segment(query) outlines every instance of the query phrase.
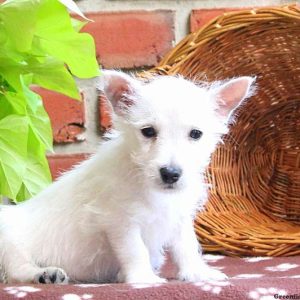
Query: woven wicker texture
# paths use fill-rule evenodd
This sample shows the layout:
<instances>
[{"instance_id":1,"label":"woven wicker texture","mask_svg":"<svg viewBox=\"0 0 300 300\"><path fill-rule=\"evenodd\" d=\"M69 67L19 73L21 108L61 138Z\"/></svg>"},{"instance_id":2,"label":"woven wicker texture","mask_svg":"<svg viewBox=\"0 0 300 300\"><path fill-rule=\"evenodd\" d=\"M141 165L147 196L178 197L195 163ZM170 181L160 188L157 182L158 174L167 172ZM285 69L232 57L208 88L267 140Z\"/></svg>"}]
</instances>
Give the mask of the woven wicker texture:
<instances>
[{"instance_id":1,"label":"woven wicker texture","mask_svg":"<svg viewBox=\"0 0 300 300\"><path fill-rule=\"evenodd\" d=\"M196 231L204 249L208 251L218 251L231 255L279 256L300 254L300 11L295 5L290 6L267 8L227 13L217 18L196 32L189 35L163 59L159 66L150 72L165 74L182 74L187 77L200 78L209 81L219 80L242 75L257 75L258 92L238 112L237 123L231 127L230 135L226 136L224 145L220 145L213 156L208 172L208 180L212 185L210 200L204 213L198 215L195 224Z\"/></svg>"}]
</instances>

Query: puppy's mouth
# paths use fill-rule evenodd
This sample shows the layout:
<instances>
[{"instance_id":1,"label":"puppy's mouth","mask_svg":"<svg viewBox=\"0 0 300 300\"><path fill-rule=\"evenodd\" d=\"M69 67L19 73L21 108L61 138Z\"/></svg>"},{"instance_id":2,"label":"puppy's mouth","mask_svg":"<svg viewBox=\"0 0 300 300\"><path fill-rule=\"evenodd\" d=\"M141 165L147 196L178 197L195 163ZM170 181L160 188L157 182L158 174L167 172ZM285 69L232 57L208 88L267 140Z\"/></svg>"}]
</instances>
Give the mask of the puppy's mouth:
<instances>
[{"instance_id":1,"label":"puppy's mouth","mask_svg":"<svg viewBox=\"0 0 300 300\"><path fill-rule=\"evenodd\" d=\"M177 184L164 184L163 188L167 190L170 190L175 189L176 185Z\"/></svg>"},{"instance_id":2,"label":"puppy's mouth","mask_svg":"<svg viewBox=\"0 0 300 300\"><path fill-rule=\"evenodd\" d=\"M181 189L182 185L178 183L163 183L161 184L160 185L162 190L168 192L173 192L177 191Z\"/></svg>"},{"instance_id":3,"label":"puppy's mouth","mask_svg":"<svg viewBox=\"0 0 300 300\"><path fill-rule=\"evenodd\" d=\"M181 185L178 182L174 183L165 183L160 180L157 180L155 184L157 189L158 188L160 191L164 191L166 192L171 191L169 192L175 191L179 189Z\"/></svg>"}]
</instances>

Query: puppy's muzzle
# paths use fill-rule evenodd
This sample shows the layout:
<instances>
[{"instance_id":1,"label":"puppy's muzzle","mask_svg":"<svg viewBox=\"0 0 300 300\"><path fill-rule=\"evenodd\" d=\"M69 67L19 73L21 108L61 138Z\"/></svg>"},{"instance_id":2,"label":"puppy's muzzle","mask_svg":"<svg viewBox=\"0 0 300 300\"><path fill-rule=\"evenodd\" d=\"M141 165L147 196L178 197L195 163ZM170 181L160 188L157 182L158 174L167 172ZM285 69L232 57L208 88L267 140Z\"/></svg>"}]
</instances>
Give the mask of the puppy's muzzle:
<instances>
[{"instance_id":1,"label":"puppy's muzzle","mask_svg":"<svg viewBox=\"0 0 300 300\"><path fill-rule=\"evenodd\" d=\"M182 173L182 171L180 168L174 167L164 167L160 169L160 173L162 181L167 184L171 184L176 183L179 179Z\"/></svg>"}]
</instances>

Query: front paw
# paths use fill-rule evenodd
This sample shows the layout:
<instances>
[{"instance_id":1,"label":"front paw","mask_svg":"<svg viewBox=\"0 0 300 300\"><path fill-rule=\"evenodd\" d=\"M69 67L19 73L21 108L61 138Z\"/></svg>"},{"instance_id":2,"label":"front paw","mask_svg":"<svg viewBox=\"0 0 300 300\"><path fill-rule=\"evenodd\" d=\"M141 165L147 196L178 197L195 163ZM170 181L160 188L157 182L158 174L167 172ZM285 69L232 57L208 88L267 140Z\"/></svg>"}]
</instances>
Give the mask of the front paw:
<instances>
[{"instance_id":1,"label":"front paw","mask_svg":"<svg viewBox=\"0 0 300 300\"><path fill-rule=\"evenodd\" d=\"M179 272L178 277L179 280L191 282L205 281L214 280L221 281L219 280L224 280L228 279L227 275L218 270L208 266L205 266L205 268L201 268L184 271Z\"/></svg>"},{"instance_id":2,"label":"front paw","mask_svg":"<svg viewBox=\"0 0 300 300\"><path fill-rule=\"evenodd\" d=\"M129 284L138 283L144 283L151 284L166 283L167 281L167 280L158 276L153 273L146 274L140 273L138 274L131 274L127 276L125 276L125 283L131 283Z\"/></svg>"},{"instance_id":3,"label":"front paw","mask_svg":"<svg viewBox=\"0 0 300 300\"><path fill-rule=\"evenodd\" d=\"M61 269L56 267L49 267L42 269L42 271L38 273L34 276L34 283L53 284L67 284L69 280L69 279L67 275L64 270Z\"/></svg>"}]
</instances>

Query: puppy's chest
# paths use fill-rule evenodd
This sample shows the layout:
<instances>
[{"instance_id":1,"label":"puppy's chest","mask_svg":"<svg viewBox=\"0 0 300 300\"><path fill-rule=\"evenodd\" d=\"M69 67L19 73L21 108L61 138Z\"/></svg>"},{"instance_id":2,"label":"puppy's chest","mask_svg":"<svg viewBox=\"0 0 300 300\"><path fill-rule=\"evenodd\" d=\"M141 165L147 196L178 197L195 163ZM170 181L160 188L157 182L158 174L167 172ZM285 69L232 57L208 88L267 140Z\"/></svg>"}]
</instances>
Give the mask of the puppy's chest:
<instances>
[{"instance_id":1,"label":"puppy's chest","mask_svg":"<svg viewBox=\"0 0 300 300\"><path fill-rule=\"evenodd\" d=\"M173 208L162 209L152 212L152 215L145 219L142 225L142 235L147 244L151 245L156 244L161 244L161 246L168 244L169 240L172 239L181 223L183 218L187 217L180 210Z\"/></svg>"}]
</instances>

